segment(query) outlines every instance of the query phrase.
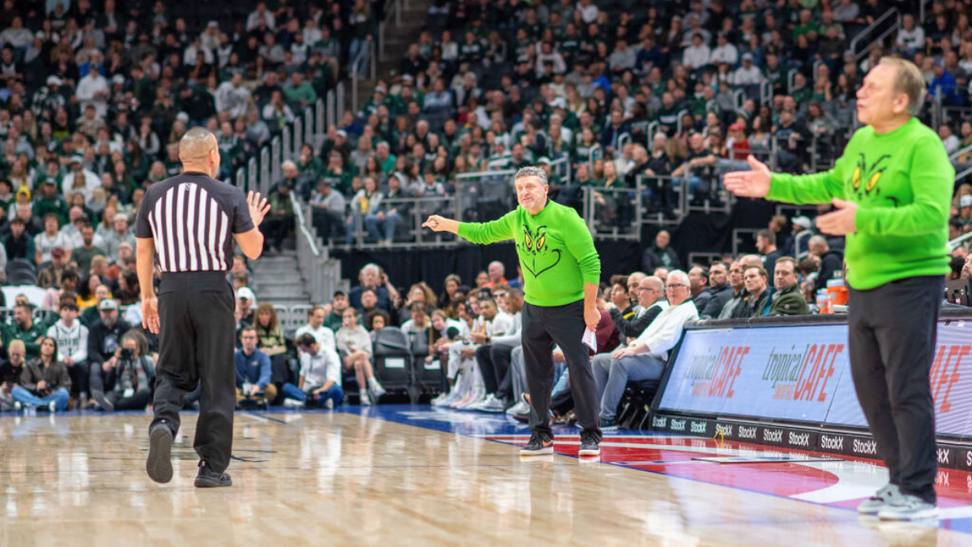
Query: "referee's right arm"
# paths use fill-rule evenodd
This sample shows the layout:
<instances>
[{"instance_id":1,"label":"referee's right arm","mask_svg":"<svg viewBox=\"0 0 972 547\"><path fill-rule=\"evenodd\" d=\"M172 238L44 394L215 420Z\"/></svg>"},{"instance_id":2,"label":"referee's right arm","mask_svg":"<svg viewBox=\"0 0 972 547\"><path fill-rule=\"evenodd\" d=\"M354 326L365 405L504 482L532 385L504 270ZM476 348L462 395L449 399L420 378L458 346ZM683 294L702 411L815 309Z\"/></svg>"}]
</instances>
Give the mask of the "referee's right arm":
<instances>
[{"instance_id":1,"label":"referee's right arm","mask_svg":"<svg viewBox=\"0 0 972 547\"><path fill-rule=\"evenodd\" d=\"M239 245L245 256L251 259L255 259L259 257L263 250L264 238L259 228L265 215L269 212L270 206L267 202L266 198L261 197L259 193L255 193L251 191L247 196L247 205L249 210L249 214L254 226L252 229L242 233L234 233L234 238Z\"/></svg>"}]
</instances>

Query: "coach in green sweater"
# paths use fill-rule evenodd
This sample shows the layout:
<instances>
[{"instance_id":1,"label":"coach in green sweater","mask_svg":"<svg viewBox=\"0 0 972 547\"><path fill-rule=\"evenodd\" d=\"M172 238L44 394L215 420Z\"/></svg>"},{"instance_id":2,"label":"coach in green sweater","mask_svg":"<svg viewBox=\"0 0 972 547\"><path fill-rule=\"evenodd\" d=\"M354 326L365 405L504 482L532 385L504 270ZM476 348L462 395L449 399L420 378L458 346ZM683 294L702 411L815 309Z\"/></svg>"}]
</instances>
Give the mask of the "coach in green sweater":
<instances>
[{"instance_id":1,"label":"coach in green sweater","mask_svg":"<svg viewBox=\"0 0 972 547\"><path fill-rule=\"evenodd\" d=\"M800 204L833 203L837 210L816 219L819 230L832 235L846 235L847 280L850 288L849 315L849 354L855 388L879 455L889 469L890 483L859 505L859 512L895 520L938 518L934 483L937 469L934 405L928 378L936 344L937 317L944 292L944 277L949 271L947 225L955 173L939 136L913 116L921 109L925 92L922 76L915 64L899 59L885 58L869 72L857 94L857 115L865 126L855 133L835 167L824 173L802 176L771 174L767 166L749 157L751 171L728 173L725 178L726 188L738 195Z\"/></svg>"},{"instance_id":2,"label":"coach in green sweater","mask_svg":"<svg viewBox=\"0 0 972 547\"><path fill-rule=\"evenodd\" d=\"M550 427L549 408L554 372L552 353L555 343L565 355L578 422L582 427L579 456L598 456L601 433L598 423L598 401L587 347L581 342L586 329L594 332L601 317L595 305L600 273L600 261L588 228L574 210L548 200L547 172L538 167L523 167L515 174L514 181L519 207L495 221L484 223L462 223L436 215L430 216L423 226L434 230L454 233L471 242L481 244L513 240L524 277L524 308L522 314L522 343L531 402L531 439L522 451L523 455L553 454L553 435Z\"/></svg>"}]
</instances>

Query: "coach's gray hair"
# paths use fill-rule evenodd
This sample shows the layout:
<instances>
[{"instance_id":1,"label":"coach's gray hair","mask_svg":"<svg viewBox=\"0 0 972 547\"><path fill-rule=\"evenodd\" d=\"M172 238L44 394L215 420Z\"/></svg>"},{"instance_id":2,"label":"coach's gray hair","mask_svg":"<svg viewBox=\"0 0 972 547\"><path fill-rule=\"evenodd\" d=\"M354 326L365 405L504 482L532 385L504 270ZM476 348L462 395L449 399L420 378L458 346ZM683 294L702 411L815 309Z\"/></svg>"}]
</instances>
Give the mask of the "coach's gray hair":
<instances>
[{"instance_id":1,"label":"coach's gray hair","mask_svg":"<svg viewBox=\"0 0 972 547\"><path fill-rule=\"evenodd\" d=\"M880 65L892 66L898 70L894 83L894 92L898 94L907 94L909 101L907 109L910 114L914 116L918 115L924 103L926 92L926 84L918 67L913 63L903 59L888 57L882 57L879 62Z\"/></svg>"},{"instance_id":2,"label":"coach's gray hair","mask_svg":"<svg viewBox=\"0 0 972 547\"><path fill-rule=\"evenodd\" d=\"M202 127L194 127L186 132L179 143L179 158L184 163L206 162L209 152L214 148L218 147L218 143L214 134L208 130Z\"/></svg>"},{"instance_id":3,"label":"coach's gray hair","mask_svg":"<svg viewBox=\"0 0 972 547\"><path fill-rule=\"evenodd\" d=\"M548 185L548 179L546 171L542 168L538 166L527 166L519 169L514 176L514 181L526 177L537 177L543 185Z\"/></svg>"}]
</instances>

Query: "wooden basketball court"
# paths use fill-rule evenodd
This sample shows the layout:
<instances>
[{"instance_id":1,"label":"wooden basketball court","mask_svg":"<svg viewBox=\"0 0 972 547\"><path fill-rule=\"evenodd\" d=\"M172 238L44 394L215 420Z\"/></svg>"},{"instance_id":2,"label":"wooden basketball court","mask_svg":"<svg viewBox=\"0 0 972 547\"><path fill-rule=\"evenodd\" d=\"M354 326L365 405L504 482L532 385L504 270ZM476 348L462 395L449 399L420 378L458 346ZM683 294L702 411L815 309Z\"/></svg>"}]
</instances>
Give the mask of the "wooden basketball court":
<instances>
[{"instance_id":1,"label":"wooden basketball court","mask_svg":"<svg viewBox=\"0 0 972 547\"><path fill-rule=\"evenodd\" d=\"M576 459L577 429L559 430L555 457L520 459L517 445L526 443L526 428L503 417L417 407L382 407L360 411L356 406L331 413L237 413L231 489L201 490L193 487L197 458L191 447L195 415L187 413L173 453L176 478L166 486L152 483L144 472L149 416L142 414L0 417L0 546L149 545L357 545L484 545L696 546L711 545L781 546L814 545L972 545L972 476L962 471L943 471L939 489L944 519L939 523L903 524L860 518L852 509L860 499L886 481L886 471L869 462L780 451L710 440L642 434L605 437L599 462ZM726 458L740 463L720 463L699 458Z\"/></svg>"}]
</instances>

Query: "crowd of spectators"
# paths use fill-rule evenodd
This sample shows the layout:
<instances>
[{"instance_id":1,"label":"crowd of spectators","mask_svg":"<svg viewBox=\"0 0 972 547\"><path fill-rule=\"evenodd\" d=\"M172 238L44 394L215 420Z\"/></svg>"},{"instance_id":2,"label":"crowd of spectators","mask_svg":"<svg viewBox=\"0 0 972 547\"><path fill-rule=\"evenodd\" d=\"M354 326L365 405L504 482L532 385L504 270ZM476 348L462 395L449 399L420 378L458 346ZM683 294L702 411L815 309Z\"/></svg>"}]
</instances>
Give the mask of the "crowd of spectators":
<instances>
[{"instance_id":1,"label":"crowd of spectators","mask_svg":"<svg viewBox=\"0 0 972 547\"><path fill-rule=\"evenodd\" d=\"M551 170L554 199L576 206L582 187L595 188L600 212L620 224L631 221L620 194L635 188L639 177L662 177L644 186L649 208L672 208L679 187L696 200L722 200L717 176L753 154L769 157L781 170L806 171L814 154L834 154L854 127L854 93L865 72L884 54L914 59L925 75L933 99L958 109L968 102L972 52L967 1L934 2L924 22L905 14L900 32L859 59L848 48L852 38L888 8L875 0L638 3L612 0L480 1L437 0L430 9L426 29L402 57L394 74L383 75L359 112L345 112L319 145L308 143L282 169L270 196L274 211L264 224L269 248L281 248L294 224L290 192L313 205L313 221L324 236L342 241L393 241L412 213L433 214L466 188L460 174L540 165ZM149 405L157 339L142 329L131 225L147 186L179 171L177 142L189 127L203 124L218 136L226 179L288 123L329 91L350 60L370 53L383 2L257 3L245 16L233 21L199 21L179 12L180 4L76 0L11 0L0 17L0 268L14 286L12 310L0 331L0 406L14 407L130 409ZM523 414L525 385L518 346L522 280L495 263L468 285L450 275L440 296L422 282L401 295L375 265L365 267L354 290L310 311L306 327L285 333L271 304L256 305L256 285L241 256L228 276L238 294L238 399L241 407L278 403L332 407L347 399L345 389L354 385L360 404L375 404L386 392L376 378L375 332L391 327L427 341L429 362L440 361L445 391L436 404ZM757 238L758 254L682 267L664 230L645 251L641 272L613 278L603 290L598 345L613 352L596 360L609 424L618 381L640 377L658 364L635 352L645 337L673 335L693 314L664 312L690 304L701 319L815 313L818 291L841 271L840 243L813 234L809 217L777 218ZM936 129L960 170L971 165L972 123L960 119L958 128L946 123ZM972 230L972 186L961 186L955 197L952 236ZM955 250L955 276L964 275L965 246ZM796 257L798 237L810 252ZM405 197L440 198L407 203ZM480 221L474 208L464 218Z\"/></svg>"},{"instance_id":2,"label":"crowd of spectators","mask_svg":"<svg viewBox=\"0 0 972 547\"><path fill-rule=\"evenodd\" d=\"M744 158L751 153L790 173L828 166L855 128L856 92L867 70L886 54L907 57L921 68L929 87L928 104L943 96L943 106L958 107L968 104L972 51L967 1L951 0L930 3L925 22L916 21L917 4L848 0L626 2L619 0L548 0L544 2L439 0L430 8L427 27L402 57L396 72L383 75L361 108L330 128L321 154L302 153L292 184L314 205L318 227L325 236L352 243L348 227L368 241L391 241L402 223L409 223L409 204L387 198L453 196L470 188L464 173L517 168L527 164L570 163L570 179L551 176L554 199L577 207L581 188L594 187L600 220L630 225L630 190L641 175L646 211L669 211L677 206L679 187L689 191L689 203L724 201L719 175L729 169L746 168ZM866 35L854 52L850 41L893 6L904 12L900 31L862 51L874 36ZM937 128L950 152L972 143L972 126L959 109ZM472 220L481 212L474 208L464 213ZM970 164L968 151L955 161Z\"/></svg>"}]
</instances>

